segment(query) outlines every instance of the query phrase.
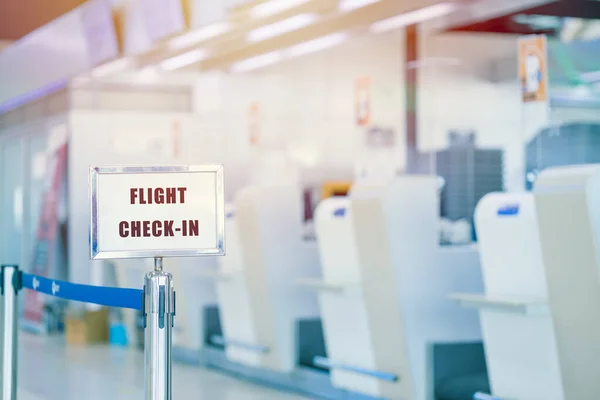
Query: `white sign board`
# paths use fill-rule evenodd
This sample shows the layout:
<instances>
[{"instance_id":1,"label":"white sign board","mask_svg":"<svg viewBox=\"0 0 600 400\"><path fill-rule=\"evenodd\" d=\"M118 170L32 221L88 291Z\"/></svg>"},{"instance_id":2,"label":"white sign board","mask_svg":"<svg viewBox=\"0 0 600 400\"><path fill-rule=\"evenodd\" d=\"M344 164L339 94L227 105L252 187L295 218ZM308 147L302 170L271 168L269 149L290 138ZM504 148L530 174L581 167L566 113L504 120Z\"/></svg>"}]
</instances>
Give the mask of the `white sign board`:
<instances>
[{"instance_id":1,"label":"white sign board","mask_svg":"<svg viewBox=\"0 0 600 400\"><path fill-rule=\"evenodd\" d=\"M223 169L221 165L210 166L158 167L90 167L91 232L90 255L91 259L217 255L224 255L224 212Z\"/></svg>"}]
</instances>

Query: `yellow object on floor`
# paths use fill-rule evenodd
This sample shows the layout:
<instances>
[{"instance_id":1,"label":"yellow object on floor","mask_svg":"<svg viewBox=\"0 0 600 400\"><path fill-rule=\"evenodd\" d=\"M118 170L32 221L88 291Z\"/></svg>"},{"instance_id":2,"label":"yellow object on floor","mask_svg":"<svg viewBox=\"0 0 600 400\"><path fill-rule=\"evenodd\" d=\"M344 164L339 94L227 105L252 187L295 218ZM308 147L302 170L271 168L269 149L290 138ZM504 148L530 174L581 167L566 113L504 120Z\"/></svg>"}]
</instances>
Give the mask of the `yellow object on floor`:
<instances>
[{"instance_id":1,"label":"yellow object on floor","mask_svg":"<svg viewBox=\"0 0 600 400\"><path fill-rule=\"evenodd\" d=\"M84 311L82 315L67 316L65 319L66 333L66 341L68 345L80 345L98 343L104 343L108 342L109 336L109 326L108 309L104 308L97 311Z\"/></svg>"}]
</instances>

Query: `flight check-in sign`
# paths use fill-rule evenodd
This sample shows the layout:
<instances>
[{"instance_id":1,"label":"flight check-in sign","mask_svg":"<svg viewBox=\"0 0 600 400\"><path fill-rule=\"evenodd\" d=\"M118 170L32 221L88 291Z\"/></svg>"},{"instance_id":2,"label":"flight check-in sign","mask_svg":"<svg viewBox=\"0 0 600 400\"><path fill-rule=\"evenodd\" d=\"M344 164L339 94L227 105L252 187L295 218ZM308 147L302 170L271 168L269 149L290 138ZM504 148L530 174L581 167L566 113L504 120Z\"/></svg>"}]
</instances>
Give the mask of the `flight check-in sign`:
<instances>
[{"instance_id":1,"label":"flight check-in sign","mask_svg":"<svg viewBox=\"0 0 600 400\"><path fill-rule=\"evenodd\" d=\"M159 167L90 167L91 233L90 255L92 259L218 255L224 255L224 214L223 169L221 165L207 166Z\"/></svg>"}]
</instances>

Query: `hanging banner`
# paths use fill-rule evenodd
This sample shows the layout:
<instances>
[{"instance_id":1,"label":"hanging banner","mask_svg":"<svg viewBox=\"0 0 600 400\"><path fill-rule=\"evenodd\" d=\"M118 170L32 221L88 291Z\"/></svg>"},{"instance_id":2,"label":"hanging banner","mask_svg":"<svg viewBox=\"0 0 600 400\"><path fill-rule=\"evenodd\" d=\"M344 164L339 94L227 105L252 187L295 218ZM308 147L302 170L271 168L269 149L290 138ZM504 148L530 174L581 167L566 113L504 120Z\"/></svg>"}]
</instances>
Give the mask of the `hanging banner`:
<instances>
[{"instance_id":1,"label":"hanging banner","mask_svg":"<svg viewBox=\"0 0 600 400\"><path fill-rule=\"evenodd\" d=\"M115 17L111 8L110 2L106 0L88 0L81 11L81 18L86 46L90 59L90 63L95 66L115 58L120 54L121 48L119 43L119 39Z\"/></svg>"},{"instance_id":2,"label":"hanging banner","mask_svg":"<svg viewBox=\"0 0 600 400\"><path fill-rule=\"evenodd\" d=\"M371 119L370 79L367 77L362 77L355 80L355 102L356 122L358 126L365 126L370 123Z\"/></svg>"},{"instance_id":3,"label":"hanging banner","mask_svg":"<svg viewBox=\"0 0 600 400\"><path fill-rule=\"evenodd\" d=\"M54 167L50 169L51 175L47 176L52 180L44 195L40 217L38 224L34 245L33 258L30 273L44 277L48 276L54 259L55 253L58 230L58 208L62 187L66 173L68 148L66 142L56 149L51 160ZM42 330L44 302L43 295L35 291L25 291L24 317L25 321L34 325Z\"/></svg>"},{"instance_id":4,"label":"hanging banner","mask_svg":"<svg viewBox=\"0 0 600 400\"><path fill-rule=\"evenodd\" d=\"M545 35L533 35L520 38L518 42L519 50L519 76L522 89L522 100L524 103L531 102L544 102L548 100L547 39Z\"/></svg>"},{"instance_id":5,"label":"hanging banner","mask_svg":"<svg viewBox=\"0 0 600 400\"><path fill-rule=\"evenodd\" d=\"M180 0L146 0L141 2L143 9L145 24L149 35L152 41L156 42L177 33L184 31L186 27L186 18L182 1Z\"/></svg>"}]
</instances>

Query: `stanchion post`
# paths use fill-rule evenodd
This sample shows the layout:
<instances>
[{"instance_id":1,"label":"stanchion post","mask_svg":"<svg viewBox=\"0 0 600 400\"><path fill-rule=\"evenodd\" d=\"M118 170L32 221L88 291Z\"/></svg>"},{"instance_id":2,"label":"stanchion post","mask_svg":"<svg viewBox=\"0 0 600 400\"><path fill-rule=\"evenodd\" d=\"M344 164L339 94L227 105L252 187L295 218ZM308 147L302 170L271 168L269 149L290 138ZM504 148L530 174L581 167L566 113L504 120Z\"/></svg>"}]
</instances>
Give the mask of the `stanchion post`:
<instances>
[{"instance_id":1,"label":"stanchion post","mask_svg":"<svg viewBox=\"0 0 600 400\"><path fill-rule=\"evenodd\" d=\"M202 165L168 166L153 165L145 167L119 166L89 167L90 219L90 259L136 258L154 258L154 270L145 274L142 307L144 331L145 373L145 400L172 400L171 353L173 321L176 309L172 278L171 274L163 271L163 256L177 257L192 256L219 256L225 254L223 165ZM152 218L157 224L152 224L152 235L141 241L132 238L137 237L142 226L145 233L149 228L148 222ZM111 201L98 201L105 196L110 196ZM154 204L150 209L146 204Z\"/></svg>"},{"instance_id":2,"label":"stanchion post","mask_svg":"<svg viewBox=\"0 0 600 400\"><path fill-rule=\"evenodd\" d=\"M17 394L17 363L18 343L17 338L18 292L21 286L20 281L20 272L18 266L14 265L2 265L0 271L2 303L2 387L1 400L16 400Z\"/></svg>"},{"instance_id":3,"label":"stanchion post","mask_svg":"<svg viewBox=\"0 0 600 400\"><path fill-rule=\"evenodd\" d=\"M144 344L145 352L145 400L172 400L171 362L172 328L174 323L175 307L175 294L173 288L172 275L163 271L162 257L155 257L154 262L154 270L145 275L143 307L145 336Z\"/></svg>"}]
</instances>

